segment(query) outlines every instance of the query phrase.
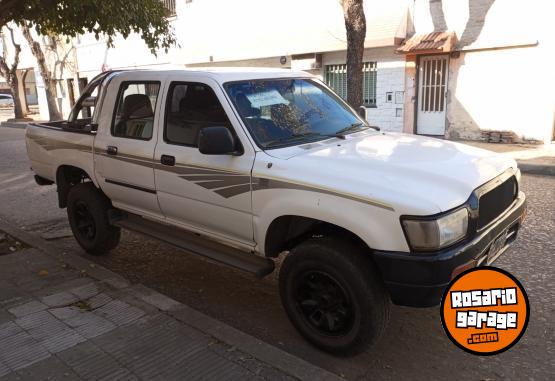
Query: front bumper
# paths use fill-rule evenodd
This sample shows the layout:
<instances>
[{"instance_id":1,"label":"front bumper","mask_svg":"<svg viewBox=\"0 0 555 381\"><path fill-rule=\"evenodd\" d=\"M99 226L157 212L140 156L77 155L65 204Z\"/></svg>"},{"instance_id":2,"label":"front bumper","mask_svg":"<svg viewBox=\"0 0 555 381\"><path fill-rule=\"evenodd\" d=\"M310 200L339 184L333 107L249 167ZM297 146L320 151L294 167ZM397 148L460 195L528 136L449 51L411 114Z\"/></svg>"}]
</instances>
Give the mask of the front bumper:
<instances>
[{"instance_id":1,"label":"front bumper","mask_svg":"<svg viewBox=\"0 0 555 381\"><path fill-rule=\"evenodd\" d=\"M526 210L526 199L523 192L519 192L518 196L510 207L493 222L470 239L457 245L432 253L415 253L380 251L373 251L374 259L379 268L393 303L400 305L416 307L431 307L439 304L445 289L453 278L461 271L467 268L492 264L508 247L515 240ZM506 232L508 232L503 247L493 257L488 253L492 242Z\"/></svg>"}]
</instances>

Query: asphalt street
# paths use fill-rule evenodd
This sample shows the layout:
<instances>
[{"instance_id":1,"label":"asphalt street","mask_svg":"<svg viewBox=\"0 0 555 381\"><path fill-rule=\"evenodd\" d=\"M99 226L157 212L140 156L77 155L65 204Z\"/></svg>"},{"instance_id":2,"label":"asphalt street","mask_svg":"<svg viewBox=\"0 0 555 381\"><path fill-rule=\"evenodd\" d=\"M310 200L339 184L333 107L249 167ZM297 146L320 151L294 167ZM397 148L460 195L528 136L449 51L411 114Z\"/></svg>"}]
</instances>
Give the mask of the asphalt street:
<instances>
[{"instance_id":1,"label":"asphalt street","mask_svg":"<svg viewBox=\"0 0 555 381\"><path fill-rule=\"evenodd\" d=\"M528 217L515 244L494 264L515 275L525 287L531 303L531 317L527 331L521 341L507 352L491 357L479 357L464 353L449 341L442 330L438 308L417 309L393 307L389 328L381 342L368 352L353 358L338 358L323 353L306 344L290 325L280 304L276 281L278 272L262 280L257 280L246 274L196 258L159 242L126 232L119 247L106 257L87 257L135 282L143 284L241 330L348 379L461 379L482 380L523 379L543 380L552 379L555 372L555 325L553 316L555 312L555 176L523 175L523 187L529 202ZM34 183L26 155L23 129L0 128L0 217L57 243L66 251L85 256L70 235L64 210L58 210L54 186L39 187Z\"/></svg>"}]
</instances>

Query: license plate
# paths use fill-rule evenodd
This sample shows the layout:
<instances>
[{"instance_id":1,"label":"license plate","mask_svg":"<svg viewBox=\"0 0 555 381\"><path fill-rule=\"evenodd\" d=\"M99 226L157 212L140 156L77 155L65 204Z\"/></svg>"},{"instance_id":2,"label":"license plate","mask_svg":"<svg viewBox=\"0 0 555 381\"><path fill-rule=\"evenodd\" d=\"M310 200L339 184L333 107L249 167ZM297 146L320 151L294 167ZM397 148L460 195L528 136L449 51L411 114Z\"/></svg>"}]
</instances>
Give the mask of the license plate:
<instances>
[{"instance_id":1,"label":"license plate","mask_svg":"<svg viewBox=\"0 0 555 381\"><path fill-rule=\"evenodd\" d=\"M495 261L500 253L500 251L504 248L507 238L508 230L506 230L494 240L490 246L487 256L487 258L486 263L489 265Z\"/></svg>"}]
</instances>

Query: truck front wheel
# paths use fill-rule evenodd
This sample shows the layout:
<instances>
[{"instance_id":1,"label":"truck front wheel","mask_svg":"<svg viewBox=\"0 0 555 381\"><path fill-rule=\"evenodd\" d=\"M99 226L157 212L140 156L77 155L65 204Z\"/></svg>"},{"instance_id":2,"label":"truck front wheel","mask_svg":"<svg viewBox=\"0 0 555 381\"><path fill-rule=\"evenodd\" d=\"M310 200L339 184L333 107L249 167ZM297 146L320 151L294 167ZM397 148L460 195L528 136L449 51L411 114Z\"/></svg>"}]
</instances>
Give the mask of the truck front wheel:
<instances>
[{"instance_id":1,"label":"truck front wheel","mask_svg":"<svg viewBox=\"0 0 555 381\"><path fill-rule=\"evenodd\" d=\"M348 241L326 237L306 241L295 247L285 259L281 267L279 278L281 299L284 307L292 323L304 338L320 349L340 355L353 355L361 352L376 342L385 329L389 316L389 299L378 273L362 248Z\"/></svg>"},{"instance_id":2,"label":"truck front wheel","mask_svg":"<svg viewBox=\"0 0 555 381\"><path fill-rule=\"evenodd\" d=\"M100 255L108 253L111 249L115 248L119 242L120 238L120 228L110 225L108 219L107 213L110 207L110 202L103 194L98 191L92 183L83 183L75 185L71 188L68 195L67 212L70 225L74 236L81 247L87 252L93 255Z\"/></svg>"}]
</instances>

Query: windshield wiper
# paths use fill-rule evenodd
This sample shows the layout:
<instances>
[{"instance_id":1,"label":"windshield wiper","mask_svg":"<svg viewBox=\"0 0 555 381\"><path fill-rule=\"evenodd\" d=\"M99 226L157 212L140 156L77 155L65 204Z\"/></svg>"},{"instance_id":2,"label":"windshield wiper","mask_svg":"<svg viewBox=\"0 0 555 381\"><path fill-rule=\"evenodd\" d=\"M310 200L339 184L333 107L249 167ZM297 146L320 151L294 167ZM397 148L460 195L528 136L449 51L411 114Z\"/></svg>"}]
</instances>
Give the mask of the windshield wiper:
<instances>
[{"instance_id":1,"label":"windshield wiper","mask_svg":"<svg viewBox=\"0 0 555 381\"><path fill-rule=\"evenodd\" d=\"M269 141L265 143L265 147L274 147L277 145L286 144L289 142L294 141L300 138L307 137L321 137L338 138L344 140L346 139L346 134L357 131L362 131L366 129L371 128L375 129L379 131L379 127L372 126L366 125L363 123L358 122L350 125L332 134L327 134L311 131L300 133L295 133L287 137L282 138Z\"/></svg>"},{"instance_id":2,"label":"windshield wiper","mask_svg":"<svg viewBox=\"0 0 555 381\"><path fill-rule=\"evenodd\" d=\"M269 141L265 143L265 147L274 147L277 145L286 144L297 140L301 138L308 137L335 137L341 139L345 139L345 136L341 134L324 134L316 132L305 132L303 133L296 133L286 137Z\"/></svg>"},{"instance_id":3,"label":"windshield wiper","mask_svg":"<svg viewBox=\"0 0 555 381\"><path fill-rule=\"evenodd\" d=\"M323 134L323 133L308 131L310 132L298 133L292 134L291 137L298 137L315 136L330 137L334 137L345 140L345 136L341 134L333 133L335 134Z\"/></svg>"},{"instance_id":4,"label":"windshield wiper","mask_svg":"<svg viewBox=\"0 0 555 381\"><path fill-rule=\"evenodd\" d=\"M367 125L361 122L356 122L340 130L335 133L337 135L344 135L351 132L360 131L370 128L380 131L379 127Z\"/></svg>"}]
</instances>

